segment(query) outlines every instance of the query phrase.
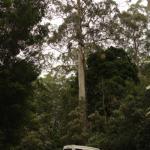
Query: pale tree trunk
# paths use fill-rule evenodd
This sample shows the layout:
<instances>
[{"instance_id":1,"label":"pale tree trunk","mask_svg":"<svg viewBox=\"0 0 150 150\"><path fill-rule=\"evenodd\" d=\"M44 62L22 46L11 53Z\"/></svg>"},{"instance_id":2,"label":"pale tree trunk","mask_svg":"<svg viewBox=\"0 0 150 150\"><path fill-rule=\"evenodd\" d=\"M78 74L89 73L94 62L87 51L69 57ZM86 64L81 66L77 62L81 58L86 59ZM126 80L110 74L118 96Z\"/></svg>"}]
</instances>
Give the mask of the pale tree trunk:
<instances>
[{"instance_id":1,"label":"pale tree trunk","mask_svg":"<svg viewBox=\"0 0 150 150\"><path fill-rule=\"evenodd\" d=\"M86 99L85 84L85 70L84 65L85 67L84 60L84 55L82 51L82 50L81 48L78 52L78 77L79 93L79 107L80 109L82 122L84 127L86 128Z\"/></svg>"},{"instance_id":2,"label":"pale tree trunk","mask_svg":"<svg viewBox=\"0 0 150 150\"><path fill-rule=\"evenodd\" d=\"M147 11L148 23L148 30L150 30L150 0L147 0Z\"/></svg>"},{"instance_id":3,"label":"pale tree trunk","mask_svg":"<svg viewBox=\"0 0 150 150\"><path fill-rule=\"evenodd\" d=\"M148 4L147 6L150 12L150 0L147 0Z\"/></svg>"},{"instance_id":4,"label":"pale tree trunk","mask_svg":"<svg viewBox=\"0 0 150 150\"><path fill-rule=\"evenodd\" d=\"M77 31L78 47L78 77L79 93L79 106L81 113L81 120L85 129L86 129L86 98L85 81L85 63L84 48L84 44L82 32L82 23L81 16L82 18L81 5L81 1L79 0L77 0L78 14L77 30L76 33Z\"/></svg>"},{"instance_id":5,"label":"pale tree trunk","mask_svg":"<svg viewBox=\"0 0 150 150\"><path fill-rule=\"evenodd\" d=\"M147 39L148 41L148 45L150 45L150 0L147 0L147 15L148 21L147 30L148 34L146 35L148 35ZM148 52L149 55L149 52L150 48L148 46L148 50L147 48ZM147 54L147 56L148 56L148 55Z\"/></svg>"},{"instance_id":6,"label":"pale tree trunk","mask_svg":"<svg viewBox=\"0 0 150 150\"><path fill-rule=\"evenodd\" d=\"M81 47L80 48L78 52L78 78L79 82L78 80L79 88L79 101L84 101L82 102L86 103L86 99L85 86L85 66L84 68L85 64L84 57L84 53Z\"/></svg>"}]
</instances>

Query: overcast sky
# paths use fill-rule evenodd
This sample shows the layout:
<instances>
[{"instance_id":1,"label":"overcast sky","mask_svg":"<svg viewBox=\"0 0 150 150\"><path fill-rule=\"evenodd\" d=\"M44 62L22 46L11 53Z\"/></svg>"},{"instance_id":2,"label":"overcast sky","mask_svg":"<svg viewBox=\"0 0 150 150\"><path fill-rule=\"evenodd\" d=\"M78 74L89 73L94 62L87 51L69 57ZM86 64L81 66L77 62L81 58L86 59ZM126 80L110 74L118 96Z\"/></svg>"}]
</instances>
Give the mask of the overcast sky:
<instances>
[{"instance_id":1,"label":"overcast sky","mask_svg":"<svg viewBox=\"0 0 150 150\"><path fill-rule=\"evenodd\" d=\"M135 3L139 0L114 0L119 4L119 8L122 10L126 10L127 9L129 5L128 6L129 3L127 2L131 1L131 3ZM147 4L147 0L142 0L142 2L145 6Z\"/></svg>"}]
</instances>

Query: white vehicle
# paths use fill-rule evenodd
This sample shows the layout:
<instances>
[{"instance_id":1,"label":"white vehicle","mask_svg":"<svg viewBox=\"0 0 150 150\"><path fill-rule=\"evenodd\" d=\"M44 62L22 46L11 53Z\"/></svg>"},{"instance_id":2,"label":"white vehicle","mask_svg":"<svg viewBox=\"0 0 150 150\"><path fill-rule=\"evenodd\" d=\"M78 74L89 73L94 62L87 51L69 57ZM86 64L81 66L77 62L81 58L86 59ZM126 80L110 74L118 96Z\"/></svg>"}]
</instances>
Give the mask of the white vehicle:
<instances>
[{"instance_id":1,"label":"white vehicle","mask_svg":"<svg viewBox=\"0 0 150 150\"><path fill-rule=\"evenodd\" d=\"M64 146L63 150L101 150L98 148L90 147L86 146L74 145L68 145Z\"/></svg>"}]
</instances>

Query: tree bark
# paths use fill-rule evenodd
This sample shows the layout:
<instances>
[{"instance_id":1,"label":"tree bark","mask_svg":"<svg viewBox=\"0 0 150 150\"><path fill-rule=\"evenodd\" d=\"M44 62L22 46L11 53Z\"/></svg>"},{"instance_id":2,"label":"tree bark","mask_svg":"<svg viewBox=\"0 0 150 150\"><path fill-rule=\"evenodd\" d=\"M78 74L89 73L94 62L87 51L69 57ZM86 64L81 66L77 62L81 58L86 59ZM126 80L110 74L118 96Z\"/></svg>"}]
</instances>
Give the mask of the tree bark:
<instances>
[{"instance_id":1,"label":"tree bark","mask_svg":"<svg viewBox=\"0 0 150 150\"><path fill-rule=\"evenodd\" d=\"M82 51L82 50L81 48L78 52L78 72L79 84L78 82L79 86L79 100L82 101L86 102L85 86L85 75L84 60L84 55Z\"/></svg>"},{"instance_id":2,"label":"tree bark","mask_svg":"<svg viewBox=\"0 0 150 150\"><path fill-rule=\"evenodd\" d=\"M148 23L148 30L150 30L150 0L147 0L147 11Z\"/></svg>"},{"instance_id":3,"label":"tree bark","mask_svg":"<svg viewBox=\"0 0 150 150\"><path fill-rule=\"evenodd\" d=\"M81 1L79 0L77 0L77 9L78 7L77 11L78 15L77 30L78 47L78 77L79 93L79 106L81 113L81 117L84 128L86 128L86 98L85 81L85 63L84 48L84 44L82 32L82 18L81 20L82 16L81 5Z\"/></svg>"},{"instance_id":4,"label":"tree bark","mask_svg":"<svg viewBox=\"0 0 150 150\"><path fill-rule=\"evenodd\" d=\"M148 8L150 11L150 0L146 0L148 1Z\"/></svg>"},{"instance_id":5,"label":"tree bark","mask_svg":"<svg viewBox=\"0 0 150 150\"><path fill-rule=\"evenodd\" d=\"M147 29L148 35L147 33L148 37L147 35L148 45L150 45L150 38L149 40L150 34L150 0L147 0L147 16L148 20ZM149 46L148 48L148 52L149 52ZM149 54L146 55L148 56Z\"/></svg>"}]
</instances>

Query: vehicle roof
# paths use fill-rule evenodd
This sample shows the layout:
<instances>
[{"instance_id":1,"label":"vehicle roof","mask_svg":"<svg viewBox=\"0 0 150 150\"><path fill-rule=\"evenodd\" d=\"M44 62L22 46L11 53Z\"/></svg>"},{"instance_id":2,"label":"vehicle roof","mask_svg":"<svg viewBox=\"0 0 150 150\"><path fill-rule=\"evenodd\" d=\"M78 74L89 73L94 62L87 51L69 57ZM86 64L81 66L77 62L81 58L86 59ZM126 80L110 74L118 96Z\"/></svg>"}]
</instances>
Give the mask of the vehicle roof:
<instances>
[{"instance_id":1,"label":"vehicle roof","mask_svg":"<svg viewBox=\"0 0 150 150\"><path fill-rule=\"evenodd\" d=\"M75 145L66 145L66 147L65 145L63 149L70 149L74 148L86 150L101 150L98 148L91 147L87 146Z\"/></svg>"}]
</instances>

